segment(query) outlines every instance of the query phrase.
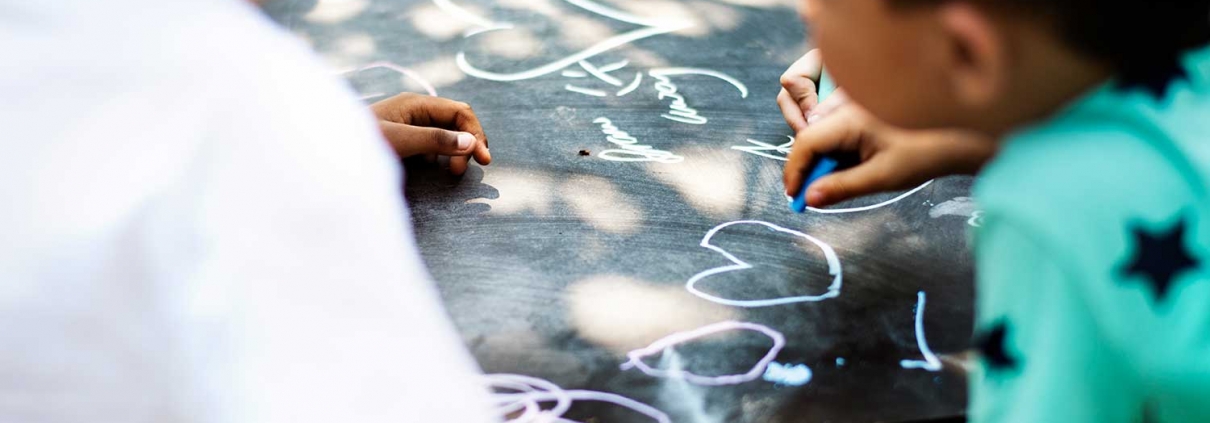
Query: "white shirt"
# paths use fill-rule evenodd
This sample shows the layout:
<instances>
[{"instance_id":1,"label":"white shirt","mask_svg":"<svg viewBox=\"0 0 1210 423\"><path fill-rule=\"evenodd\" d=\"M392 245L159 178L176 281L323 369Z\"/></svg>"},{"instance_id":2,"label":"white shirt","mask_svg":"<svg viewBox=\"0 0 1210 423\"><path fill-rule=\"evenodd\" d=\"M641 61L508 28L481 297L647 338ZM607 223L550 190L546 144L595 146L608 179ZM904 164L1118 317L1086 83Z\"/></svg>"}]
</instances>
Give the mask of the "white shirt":
<instances>
[{"instance_id":1,"label":"white shirt","mask_svg":"<svg viewBox=\"0 0 1210 423\"><path fill-rule=\"evenodd\" d=\"M476 367L447 318L415 248L403 199L400 169L365 108L306 48L241 0L0 0L0 422L488 422L486 393L479 384Z\"/></svg>"}]
</instances>

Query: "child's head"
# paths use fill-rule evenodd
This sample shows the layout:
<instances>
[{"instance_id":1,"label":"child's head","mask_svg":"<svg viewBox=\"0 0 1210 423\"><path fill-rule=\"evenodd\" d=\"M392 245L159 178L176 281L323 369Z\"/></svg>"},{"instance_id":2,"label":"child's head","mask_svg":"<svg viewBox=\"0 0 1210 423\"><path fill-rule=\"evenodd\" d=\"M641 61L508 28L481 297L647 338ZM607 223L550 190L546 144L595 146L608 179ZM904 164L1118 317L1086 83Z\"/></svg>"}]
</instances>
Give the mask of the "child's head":
<instances>
[{"instance_id":1,"label":"child's head","mask_svg":"<svg viewBox=\"0 0 1210 423\"><path fill-rule=\"evenodd\" d=\"M1171 67L1183 52L1210 42L1210 0L804 0L803 11L830 71L851 96L879 118L902 127L963 127L996 134L1047 115L1083 91L1113 75L1122 75L1126 82L1141 85L1157 80L1156 75Z\"/></svg>"}]
</instances>

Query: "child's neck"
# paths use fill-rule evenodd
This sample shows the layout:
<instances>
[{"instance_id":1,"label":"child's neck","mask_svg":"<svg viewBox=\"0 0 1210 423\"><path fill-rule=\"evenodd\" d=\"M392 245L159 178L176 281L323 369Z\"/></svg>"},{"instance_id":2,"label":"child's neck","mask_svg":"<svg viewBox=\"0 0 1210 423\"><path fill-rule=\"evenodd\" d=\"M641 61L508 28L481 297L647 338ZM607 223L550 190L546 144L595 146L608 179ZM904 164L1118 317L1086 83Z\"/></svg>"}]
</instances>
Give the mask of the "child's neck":
<instances>
[{"instance_id":1,"label":"child's neck","mask_svg":"<svg viewBox=\"0 0 1210 423\"><path fill-rule=\"evenodd\" d=\"M1018 48L1008 95L995 107L997 113L985 113L979 126L989 134L998 139L1019 128L1047 119L1085 93L1108 80L1113 73L1109 67L1078 54L1058 42L1049 34L1036 31L1022 31L1020 43L1014 43Z\"/></svg>"}]
</instances>

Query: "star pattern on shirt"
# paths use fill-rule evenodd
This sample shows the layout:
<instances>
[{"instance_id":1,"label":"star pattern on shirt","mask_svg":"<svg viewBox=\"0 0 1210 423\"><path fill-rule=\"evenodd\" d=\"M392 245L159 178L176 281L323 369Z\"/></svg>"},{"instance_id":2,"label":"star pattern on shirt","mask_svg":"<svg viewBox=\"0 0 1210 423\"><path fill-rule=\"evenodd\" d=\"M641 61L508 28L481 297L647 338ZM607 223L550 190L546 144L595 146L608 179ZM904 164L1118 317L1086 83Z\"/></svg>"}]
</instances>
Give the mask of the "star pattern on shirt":
<instances>
[{"instance_id":1,"label":"star pattern on shirt","mask_svg":"<svg viewBox=\"0 0 1210 423\"><path fill-rule=\"evenodd\" d=\"M994 324L989 328L976 336L976 346L986 364L991 371L1003 371L1015 369L1018 364L1018 360L1007 352L1006 343L1009 327L1006 321L1002 320Z\"/></svg>"},{"instance_id":2,"label":"star pattern on shirt","mask_svg":"<svg viewBox=\"0 0 1210 423\"><path fill-rule=\"evenodd\" d=\"M1189 76L1187 71L1177 59L1155 61L1153 65L1135 70L1124 71L1117 86L1122 90L1141 89L1149 93L1157 100L1165 99L1172 85L1179 80L1188 80Z\"/></svg>"},{"instance_id":3,"label":"star pattern on shirt","mask_svg":"<svg viewBox=\"0 0 1210 423\"><path fill-rule=\"evenodd\" d=\"M1154 294L1154 301L1158 304L1164 302L1176 279L1183 273L1197 268L1199 264L1196 258L1191 255L1186 246L1185 237L1187 225L1183 217L1170 228L1152 232L1137 224L1131 229L1135 242L1134 255L1122 270L1126 278L1138 277L1144 279L1151 287Z\"/></svg>"}]
</instances>

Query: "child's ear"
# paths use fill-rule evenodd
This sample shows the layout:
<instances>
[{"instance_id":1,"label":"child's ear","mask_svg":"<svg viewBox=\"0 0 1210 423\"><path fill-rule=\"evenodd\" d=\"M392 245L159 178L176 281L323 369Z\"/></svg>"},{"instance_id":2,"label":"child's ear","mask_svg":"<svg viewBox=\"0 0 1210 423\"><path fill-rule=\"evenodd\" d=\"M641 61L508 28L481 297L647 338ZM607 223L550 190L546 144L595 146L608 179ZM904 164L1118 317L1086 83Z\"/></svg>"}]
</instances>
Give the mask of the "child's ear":
<instances>
[{"instance_id":1,"label":"child's ear","mask_svg":"<svg viewBox=\"0 0 1210 423\"><path fill-rule=\"evenodd\" d=\"M982 108L997 100L1008 86L1008 47L1001 27L983 10L969 2L957 1L939 5L938 18L950 49L945 53L948 77L957 100L967 107Z\"/></svg>"}]
</instances>

